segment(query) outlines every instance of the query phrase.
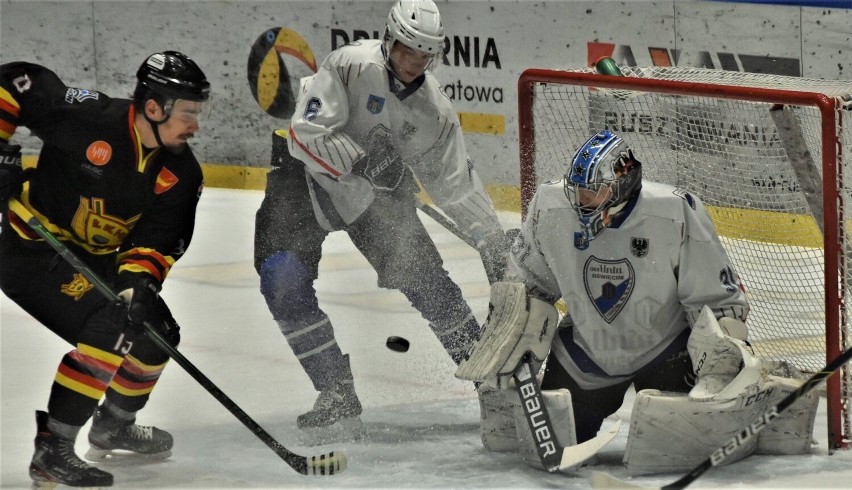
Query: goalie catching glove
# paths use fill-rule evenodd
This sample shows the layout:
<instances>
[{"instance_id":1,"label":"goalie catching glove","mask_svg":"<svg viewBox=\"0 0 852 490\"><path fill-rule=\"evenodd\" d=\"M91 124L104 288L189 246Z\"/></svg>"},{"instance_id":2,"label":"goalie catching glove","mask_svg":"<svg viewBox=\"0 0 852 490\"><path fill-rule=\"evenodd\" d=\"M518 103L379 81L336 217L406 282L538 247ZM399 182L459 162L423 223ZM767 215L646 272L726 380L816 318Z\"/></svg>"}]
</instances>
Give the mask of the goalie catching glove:
<instances>
[{"instance_id":1,"label":"goalie catching glove","mask_svg":"<svg viewBox=\"0 0 852 490\"><path fill-rule=\"evenodd\" d=\"M692 469L718 448L725 446L744 430L766 422L759 416L801 385L802 380L791 378L777 366L754 355L745 340L747 331L744 323L736 319L724 317L717 320L711 309L705 306L693 325L687 347L697 376L696 384L687 396L655 390L643 390L636 394L624 459L629 473L633 475L666 472L682 472ZM750 437L723 460L724 464L732 463L752 454L800 454L808 452L819 397L812 393L797 401L790 409L776 417L770 425L756 436L749 431Z\"/></svg>"},{"instance_id":2,"label":"goalie catching glove","mask_svg":"<svg viewBox=\"0 0 852 490\"><path fill-rule=\"evenodd\" d=\"M690 398L698 401L735 399L750 387L755 387L760 376L760 364L746 341L747 329L744 323L738 319L726 317L717 320L712 310L705 305L696 319L689 337L687 347L697 379L694 387L689 394Z\"/></svg>"},{"instance_id":3,"label":"goalie catching glove","mask_svg":"<svg viewBox=\"0 0 852 490\"><path fill-rule=\"evenodd\" d=\"M535 297L529 295L524 284L516 283L496 282L491 287L491 292L488 318L478 341L469 352L468 359L461 363L455 374L456 378L483 383L503 391L507 388L515 370L523 359L526 353L530 353L535 362L542 363L550 351L551 343L557 328L558 320L558 312L553 305Z\"/></svg>"}]
</instances>

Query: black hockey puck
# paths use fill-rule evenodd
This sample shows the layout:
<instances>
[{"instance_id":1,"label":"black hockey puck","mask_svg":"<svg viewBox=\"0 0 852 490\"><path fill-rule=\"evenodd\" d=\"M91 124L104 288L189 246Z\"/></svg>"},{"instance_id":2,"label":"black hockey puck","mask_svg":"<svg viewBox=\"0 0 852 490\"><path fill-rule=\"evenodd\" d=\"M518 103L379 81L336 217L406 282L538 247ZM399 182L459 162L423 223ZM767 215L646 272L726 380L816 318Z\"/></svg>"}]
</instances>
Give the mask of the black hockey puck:
<instances>
[{"instance_id":1,"label":"black hockey puck","mask_svg":"<svg viewBox=\"0 0 852 490\"><path fill-rule=\"evenodd\" d=\"M406 352L409 350L410 344L408 340L404 338L396 336L387 337L386 346L390 349L397 352Z\"/></svg>"}]
</instances>

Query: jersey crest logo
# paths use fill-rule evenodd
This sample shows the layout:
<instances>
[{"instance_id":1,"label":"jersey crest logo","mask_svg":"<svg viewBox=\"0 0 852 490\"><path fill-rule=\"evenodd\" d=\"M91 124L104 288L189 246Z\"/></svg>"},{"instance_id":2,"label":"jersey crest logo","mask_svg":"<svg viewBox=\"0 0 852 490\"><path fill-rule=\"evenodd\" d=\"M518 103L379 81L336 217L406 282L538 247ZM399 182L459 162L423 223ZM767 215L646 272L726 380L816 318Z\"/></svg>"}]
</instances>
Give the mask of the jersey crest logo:
<instances>
[{"instance_id":1,"label":"jersey crest logo","mask_svg":"<svg viewBox=\"0 0 852 490\"><path fill-rule=\"evenodd\" d=\"M158 175L156 180L154 192L158 195L164 193L178 183L179 179L170 171L167 168L163 167Z\"/></svg>"},{"instance_id":2,"label":"jersey crest logo","mask_svg":"<svg viewBox=\"0 0 852 490\"><path fill-rule=\"evenodd\" d=\"M385 98L370 94L367 102L366 107L369 112L373 114L378 114L382 112L385 101Z\"/></svg>"},{"instance_id":3,"label":"jersey crest logo","mask_svg":"<svg viewBox=\"0 0 852 490\"><path fill-rule=\"evenodd\" d=\"M99 97L99 92L85 89L72 88L68 88L65 95L65 100L67 103L82 102L88 99L97 100Z\"/></svg>"},{"instance_id":4,"label":"jersey crest logo","mask_svg":"<svg viewBox=\"0 0 852 490\"><path fill-rule=\"evenodd\" d=\"M611 323L622 310L633 291L635 286L635 273L631 264L625 259L614 261L599 259L593 256L588 259L584 266L584 282L587 294L598 312L607 323Z\"/></svg>"},{"instance_id":5,"label":"jersey crest logo","mask_svg":"<svg viewBox=\"0 0 852 490\"><path fill-rule=\"evenodd\" d=\"M95 287L90 283L86 277L79 273L75 273L73 276L73 280L69 283L61 285L61 292L66 295L73 297L74 301L78 301L90 290Z\"/></svg>"},{"instance_id":6,"label":"jersey crest logo","mask_svg":"<svg viewBox=\"0 0 852 490\"><path fill-rule=\"evenodd\" d=\"M645 238L631 237L630 251L635 257L640 258L645 257L648 252L649 243L649 239Z\"/></svg>"},{"instance_id":7,"label":"jersey crest logo","mask_svg":"<svg viewBox=\"0 0 852 490\"><path fill-rule=\"evenodd\" d=\"M125 221L116 216L106 215L104 199L94 198L89 199L81 197L79 206L72 220L72 228L75 234L83 239L86 243L101 247L117 247L122 243L141 216L137 215Z\"/></svg>"}]
</instances>

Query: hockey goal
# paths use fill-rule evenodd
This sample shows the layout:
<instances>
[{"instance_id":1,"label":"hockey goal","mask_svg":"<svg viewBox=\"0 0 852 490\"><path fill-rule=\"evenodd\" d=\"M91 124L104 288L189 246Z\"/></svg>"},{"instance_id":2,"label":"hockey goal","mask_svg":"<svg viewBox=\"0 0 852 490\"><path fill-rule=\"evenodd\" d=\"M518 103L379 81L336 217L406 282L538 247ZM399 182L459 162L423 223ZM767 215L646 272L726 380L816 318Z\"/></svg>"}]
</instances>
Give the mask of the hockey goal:
<instances>
[{"instance_id":1,"label":"hockey goal","mask_svg":"<svg viewBox=\"0 0 852 490\"><path fill-rule=\"evenodd\" d=\"M571 71L531 69L524 72L518 82L522 213L539 183L562 178L567 162L580 144L597 131L606 128L625 138L643 164L644 176L699 195L705 202L733 263L743 279L752 308L747 323L756 354L790 362L804 372L815 372L852 344L849 295L852 291L852 273L846 263L852 252L851 227L846 217L852 217L852 170L844 167L844 158L852 163L852 81L832 81L692 68L660 67L647 68L621 67L622 77L595 74L593 68ZM826 383L829 449L849 448L852 431L852 370L847 366Z\"/></svg>"}]
</instances>

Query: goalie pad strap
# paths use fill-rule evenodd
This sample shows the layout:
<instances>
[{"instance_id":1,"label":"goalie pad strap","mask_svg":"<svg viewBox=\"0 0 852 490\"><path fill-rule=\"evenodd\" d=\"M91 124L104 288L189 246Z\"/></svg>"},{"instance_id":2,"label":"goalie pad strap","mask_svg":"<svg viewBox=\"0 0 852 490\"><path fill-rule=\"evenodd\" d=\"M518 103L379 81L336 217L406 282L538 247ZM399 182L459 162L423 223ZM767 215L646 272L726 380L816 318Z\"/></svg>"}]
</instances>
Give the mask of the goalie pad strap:
<instances>
[{"instance_id":1,"label":"goalie pad strap","mask_svg":"<svg viewBox=\"0 0 852 490\"><path fill-rule=\"evenodd\" d=\"M558 323L558 312L553 305L534 297L529 296L523 283L514 283L498 282L492 285L488 319L481 333L481 337L471 350L467 359L461 363L455 374L456 378L487 383L504 390L526 353L530 353L533 359L539 363L544 361L550 350L550 346Z\"/></svg>"}]
</instances>

